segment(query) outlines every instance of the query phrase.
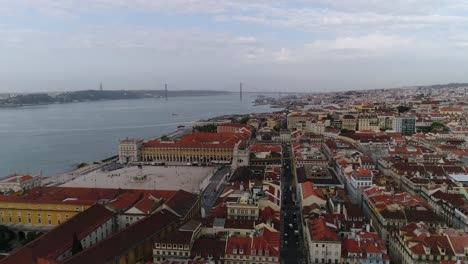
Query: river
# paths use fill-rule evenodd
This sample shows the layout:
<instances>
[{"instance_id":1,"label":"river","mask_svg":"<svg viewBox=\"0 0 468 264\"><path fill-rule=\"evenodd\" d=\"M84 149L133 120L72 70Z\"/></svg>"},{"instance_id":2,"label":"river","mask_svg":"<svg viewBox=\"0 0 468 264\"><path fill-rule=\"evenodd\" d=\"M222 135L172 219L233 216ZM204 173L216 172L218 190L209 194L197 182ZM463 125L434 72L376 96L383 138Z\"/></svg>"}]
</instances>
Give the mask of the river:
<instances>
[{"instance_id":1,"label":"river","mask_svg":"<svg viewBox=\"0 0 468 264\"><path fill-rule=\"evenodd\" d=\"M252 102L258 94L244 94L243 101L239 100L239 94L228 94L224 95L192 97L174 97L167 100L161 99L143 99L87 102L33 106L0 109L0 178L14 172L28 174L36 174L42 170L44 176L53 175L71 170L78 164L84 162L93 162L118 154L118 140L127 137L142 138L146 139L158 137L176 130L177 125L190 123L191 121L229 114L241 114L274 111L268 106L253 106Z\"/></svg>"}]
</instances>

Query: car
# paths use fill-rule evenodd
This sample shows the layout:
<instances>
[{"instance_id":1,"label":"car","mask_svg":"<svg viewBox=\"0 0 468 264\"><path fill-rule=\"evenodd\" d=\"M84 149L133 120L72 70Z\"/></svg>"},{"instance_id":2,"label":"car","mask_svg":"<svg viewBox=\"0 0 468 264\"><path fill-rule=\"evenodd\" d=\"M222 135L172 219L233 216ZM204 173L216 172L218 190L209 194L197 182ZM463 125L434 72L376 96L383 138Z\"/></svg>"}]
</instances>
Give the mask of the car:
<instances>
[{"instance_id":1,"label":"car","mask_svg":"<svg viewBox=\"0 0 468 264\"><path fill-rule=\"evenodd\" d=\"M288 233L284 233L284 236L287 237L288 237Z\"/></svg>"},{"instance_id":2,"label":"car","mask_svg":"<svg viewBox=\"0 0 468 264\"><path fill-rule=\"evenodd\" d=\"M286 239L284 242L285 245L288 245L288 241Z\"/></svg>"},{"instance_id":3,"label":"car","mask_svg":"<svg viewBox=\"0 0 468 264\"><path fill-rule=\"evenodd\" d=\"M290 223L289 226L290 229L293 229L293 224Z\"/></svg>"},{"instance_id":4,"label":"car","mask_svg":"<svg viewBox=\"0 0 468 264\"><path fill-rule=\"evenodd\" d=\"M296 229L295 231L294 229L294 233L297 237L299 235L299 231Z\"/></svg>"}]
</instances>

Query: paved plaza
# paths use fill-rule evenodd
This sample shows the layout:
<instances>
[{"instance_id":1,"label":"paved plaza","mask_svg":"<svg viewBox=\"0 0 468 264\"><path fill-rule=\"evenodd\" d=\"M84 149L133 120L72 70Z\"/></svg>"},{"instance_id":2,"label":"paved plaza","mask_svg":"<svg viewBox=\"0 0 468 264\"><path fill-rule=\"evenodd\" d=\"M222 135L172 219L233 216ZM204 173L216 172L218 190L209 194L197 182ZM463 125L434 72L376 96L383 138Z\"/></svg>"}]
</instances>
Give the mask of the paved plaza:
<instances>
[{"instance_id":1,"label":"paved plaza","mask_svg":"<svg viewBox=\"0 0 468 264\"><path fill-rule=\"evenodd\" d=\"M147 189L170 190L177 190L181 189L195 193L199 193L200 184L208 177L211 177L215 167L172 166L167 167L161 166L143 166L141 169L136 167L128 167L112 171L104 171L98 170L76 178L62 185L64 187L82 187L111 188L134 189Z\"/></svg>"}]
</instances>

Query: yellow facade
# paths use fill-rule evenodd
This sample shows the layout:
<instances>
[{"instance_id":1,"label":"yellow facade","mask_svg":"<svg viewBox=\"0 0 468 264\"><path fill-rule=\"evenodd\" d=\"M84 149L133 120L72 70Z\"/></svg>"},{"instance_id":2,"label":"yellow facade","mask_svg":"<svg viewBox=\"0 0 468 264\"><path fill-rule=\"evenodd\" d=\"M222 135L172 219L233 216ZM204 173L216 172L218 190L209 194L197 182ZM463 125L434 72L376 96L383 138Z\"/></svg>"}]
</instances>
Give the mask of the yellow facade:
<instances>
[{"instance_id":1,"label":"yellow facade","mask_svg":"<svg viewBox=\"0 0 468 264\"><path fill-rule=\"evenodd\" d=\"M275 127L279 127L278 121L270 118L268 119L267 120L267 126L271 129L273 130Z\"/></svg>"},{"instance_id":2,"label":"yellow facade","mask_svg":"<svg viewBox=\"0 0 468 264\"><path fill-rule=\"evenodd\" d=\"M21 225L23 225L25 229L29 229L49 227L52 228L66 221L90 207L86 205L54 204L40 204L34 203L12 202L0 202L0 225L11 226L15 225L16 228L21 229Z\"/></svg>"},{"instance_id":3,"label":"yellow facade","mask_svg":"<svg viewBox=\"0 0 468 264\"><path fill-rule=\"evenodd\" d=\"M190 161L208 161L217 160L230 161L233 155L233 149L217 148L161 148L145 147L141 150L142 160L145 161L152 161L156 160L161 161L183 162Z\"/></svg>"}]
</instances>

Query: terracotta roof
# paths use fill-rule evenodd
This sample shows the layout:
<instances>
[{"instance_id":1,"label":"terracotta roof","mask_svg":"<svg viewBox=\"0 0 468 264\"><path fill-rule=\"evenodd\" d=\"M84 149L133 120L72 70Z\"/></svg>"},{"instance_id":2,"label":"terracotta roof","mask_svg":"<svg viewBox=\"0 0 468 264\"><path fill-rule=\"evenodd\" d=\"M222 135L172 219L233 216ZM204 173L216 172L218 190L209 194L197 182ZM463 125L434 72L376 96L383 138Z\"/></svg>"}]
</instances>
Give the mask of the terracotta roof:
<instances>
[{"instance_id":1,"label":"terracotta roof","mask_svg":"<svg viewBox=\"0 0 468 264\"><path fill-rule=\"evenodd\" d=\"M371 256L368 254L380 254L380 257L377 257L377 261L378 259L389 260L389 256L386 254L387 250L384 244L380 241L371 241L364 239L361 242L356 239L344 238L342 244L342 258L348 258L348 253L359 254L361 258L366 259Z\"/></svg>"},{"instance_id":2,"label":"terracotta roof","mask_svg":"<svg viewBox=\"0 0 468 264\"><path fill-rule=\"evenodd\" d=\"M303 199L307 199L308 197L313 196L317 197L321 199L324 199L325 197L321 189L318 189L314 188L314 184L312 182L308 181L301 183L301 187L303 198Z\"/></svg>"},{"instance_id":3,"label":"terracotta roof","mask_svg":"<svg viewBox=\"0 0 468 264\"><path fill-rule=\"evenodd\" d=\"M188 212L199 202L199 198L198 195L183 190L179 190L176 194L171 197L164 205L173 210L182 217L185 217Z\"/></svg>"},{"instance_id":4,"label":"terracotta roof","mask_svg":"<svg viewBox=\"0 0 468 264\"><path fill-rule=\"evenodd\" d=\"M358 178L365 177L367 178L372 176L372 171L367 169L365 169L361 167L356 171L353 171L353 175Z\"/></svg>"},{"instance_id":5,"label":"terracotta roof","mask_svg":"<svg viewBox=\"0 0 468 264\"><path fill-rule=\"evenodd\" d=\"M100 200L110 200L116 197L122 190L116 189L107 189L85 188L63 187L37 187L30 190L22 196L0 196L0 201L7 202L29 203L42 204L40 203L63 204L91 205Z\"/></svg>"},{"instance_id":6,"label":"terracotta roof","mask_svg":"<svg viewBox=\"0 0 468 264\"><path fill-rule=\"evenodd\" d=\"M226 246L226 241L216 239L212 238L200 238L195 241L195 242L192 248L191 253L191 257L193 258L197 256L201 256L202 258L206 258L210 256L214 258L216 261L225 256L224 255Z\"/></svg>"},{"instance_id":7,"label":"terracotta roof","mask_svg":"<svg viewBox=\"0 0 468 264\"><path fill-rule=\"evenodd\" d=\"M463 112L463 108L459 107L441 107L440 110L442 112Z\"/></svg>"},{"instance_id":8,"label":"terracotta roof","mask_svg":"<svg viewBox=\"0 0 468 264\"><path fill-rule=\"evenodd\" d=\"M270 152L281 153L282 149L280 144L253 144L249 146L249 151L254 153L263 152Z\"/></svg>"},{"instance_id":9,"label":"terracotta roof","mask_svg":"<svg viewBox=\"0 0 468 264\"><path fill-rule=\"evenodd\" d=\"M337 236L335 232L332 228L328 226L325 220L323 218L311 221L309 223L308 222L310 235L313 241L334 241L338 242L340 241Z\"/></svg>"},{"instance_id":10,"label":"terracotta roof","mask_svg":"<svg viewBox=\"0 0 468 264\"><path fill-rule=\"evenodd\" d=\"M12 177L7 179L7 182L11 183L16 182L18 181L18 178L20 183L21 182L27 181L35 177L28 175L24 175L22 176L14 176Z\"/></svg>"},{"instance_id":11,"label":"terracotta roof","mask_svg":"<svg viewBox=\"0 0 468 264\"><path fill-rule=\"evenodd\" d=\"M268 250L268 256L275 256L279 257L279 252L271 245L268 242L263 236L255 237L246 237L232 236L228 237L225 254L234 254L234 251L236 251L235 255L243 255L252 256L252 250L256 250L255 256L261 256L261 255L265 256Z\"/></svg>"},{"instance_id":12,"label":"terracotta roof","mask_svg":"<svg viewBox=\"0 0 468 264\"><path fill-rule=\"evenodd\" d=\"M160 231L174 222L178 220L177 216L166 210L161 211L148 216L111 236L111 237L98 243L63 261L63 263L69 264L96 263L106 263L113 260L117 256L122 254L129 249Z\"/></svg>"},{"instance_id":13,"label":"terracotta roof","mask_svg":"<svg viewBox=\"0 0 468 264\"><path fill-rule=\"evenodd\" d=\"M148 141L144 143L144 147L157 148L221 148L233 148L237 142L247 139L248 135L244 133L235 133L223 132L221 133L193 133L188 135L173 142L163 142L159 139Z\"/></svg>"}]
</instances>

